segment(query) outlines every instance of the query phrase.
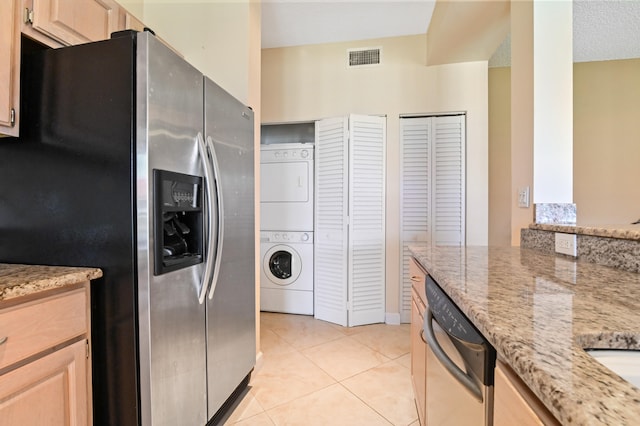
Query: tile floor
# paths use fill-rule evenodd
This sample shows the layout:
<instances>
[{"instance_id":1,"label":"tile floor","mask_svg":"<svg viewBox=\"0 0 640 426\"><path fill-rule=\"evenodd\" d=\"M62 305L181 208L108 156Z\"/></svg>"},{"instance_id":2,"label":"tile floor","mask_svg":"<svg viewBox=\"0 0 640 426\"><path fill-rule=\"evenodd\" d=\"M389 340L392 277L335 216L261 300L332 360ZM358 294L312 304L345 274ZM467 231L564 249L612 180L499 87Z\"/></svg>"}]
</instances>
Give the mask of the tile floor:
<instances>
[{"instance_id":1,"label":"tile floor","mask_svg":"<svg viewBox=\"0 0 640 426\"><path fill-rule=\"evenodd\" d=\"M241 397L225 421L225 425L277 426L284 425L324 426L333 425L418 425L410 377L410 355L409 324L391 325L379 324L348 328L317 320L309 316L268 313L261 313L261 348L263 352L263 362L260 369L253 373L248 392Z\"/></svg>"}]
</instances>

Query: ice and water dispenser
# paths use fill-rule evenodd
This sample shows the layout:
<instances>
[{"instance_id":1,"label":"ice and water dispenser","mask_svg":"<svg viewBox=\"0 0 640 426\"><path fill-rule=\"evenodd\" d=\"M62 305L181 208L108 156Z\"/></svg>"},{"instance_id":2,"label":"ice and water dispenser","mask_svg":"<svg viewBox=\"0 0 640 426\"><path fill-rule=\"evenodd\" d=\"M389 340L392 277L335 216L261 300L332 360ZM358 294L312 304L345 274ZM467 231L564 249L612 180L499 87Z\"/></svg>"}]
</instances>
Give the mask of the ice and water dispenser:
<instances>
[{"instance_id":1,"label":"ice and water dispenser","mask_svg":"<svg viewBox=\"0 0 640 426\"><path fill-rule=\"evenodd\" d=\"M204 233L203 224L203 179L200 177L162 170L154 170L154 233L155 237L154 248L155 261L154 268L154 275L159 275L203 262Z\"/></svg>"}]
</instances>

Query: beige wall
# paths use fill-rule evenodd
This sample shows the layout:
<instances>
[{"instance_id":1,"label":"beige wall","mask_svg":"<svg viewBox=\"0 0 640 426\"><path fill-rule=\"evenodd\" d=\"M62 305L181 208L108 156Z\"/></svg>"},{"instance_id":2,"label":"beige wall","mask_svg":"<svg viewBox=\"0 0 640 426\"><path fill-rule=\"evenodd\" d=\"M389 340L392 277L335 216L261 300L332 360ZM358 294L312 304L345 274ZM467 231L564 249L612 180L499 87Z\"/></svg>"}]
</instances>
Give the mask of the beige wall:
<instances>
[{"instance_id":1,"label":"beige wall","mask_svg":"<svg viewBox=\"0 0 640 426\"><path fill-rule=\"evenodd\" d=\"M261 348L260 309L260 269L261 265L260 252L260 202L259 198L260 178L260 157L259 153L261 116L261 1L257 0L250 3L249 14L249 36L248 40L249 48L247 53L249 57L248 64L248 95L247 103L254 109L254 170L255 174L254 179L255 190L254 203L255 224L254 229L256 238L254 252L256 297L255 301L256 319L256 348L258 355L257 368L260 368L262 356Z\"/></svg>"},{"instance_id":2,"label":"beige wall","mask_svg":"<svg viewBox=\"0 0 640 426\"><path fill-rule=\"evenodd\" d=\"M229 2L218 1L212 2L163 2L156 0L145 0L141 20L157 34L183 55L185 59L241 101L247 104L249 99L250 39L251 8L249 0ZM260 105L250 105L255 109Z\"/></svg>"},{"instance_id":3,"label":"beige wall","mask_svg":"<svg viewBox=\"0 0 640 426\"><path fill-rule=\"evenodd\" d=\"M530 197L530 208L519 207L516 195L520 188L529 187L530 194L535 194L534 181L534 73L534 21L533 16L534 2L511 0L511 59L512 69L510 82L511 98L509 102L511 113L511 135L510 139L511 153L511 218L510 222L511 234L511 244L517 247L520 243L519 229L526 227L532 222L533 210Z\"/></svg>"},{"instance_id":4,"label":"beige wall","mask_svg":"<svg viewBox=\"0 0 640 426\"><path fill-rule=\"evenodd\" d=\"M426 35L420 35L343 43L338 43L262 50L262 123L277 122L305 121L353 113L387 115L387 266L387 313L399 314L400 275L399 228L399 118L400 114L434 113L452 111L463 111L467 113L467 243L471 245L486 245L488 241L488 182L487 61L426 67ZM347 70L347 48L382 47L382 65Z\"/></svg>"},{"instance_id":5,"label":"beige wall","mask_svg":"<svg viewBox=\"0 0 640 426\"><path fill-rule=\"evenodd\" d=\"M489 68L489 190L489 245L496 246L511 246L511 241L511 180L511 110L510 106L511 88L511 69L507 67Z\"/></svg>"},{"instance_id":6,"label":"beige wall","mask_svg":"<svg viewBox=\"0 0 640 426\"><path fill-rule=\"evenodd\" d=\"M584 224L627 224L640 218L640 59L578 63L574 67L574 200L577 206L578 222Z\"/></svg>"},{"instance_id":7,"label":"beige wall","mask_svg":"<svg viewBox=\"0 0 640 426\"><path fill-rule=\"evenodd\" d=\"M125 8L129 13L133 15L137 18L142 21L144 14L144 0L117 0L118 4Z\"/></svg>"},{"instance_id":8,"label":"beige wall","mask_svg":"<svg viewBox=\"0 0 640 426\"><path fill-rule=\"evenodd\" d=\"M578 222L582 224L627 224L640 218L640 168L637 163L640 156L640 108L640 59L574 63L573 80L573 172L573 190ZM510 141L505 141L501 135L509 134L510 118L504 111L509 111L510 98L507 94L510 86L509 68L490 68L489 72L490 138L490 171L489 244L503 244L509 229L509 208L504 201L512 195L505 190L501 176L506 177L504 157L510 148ZM519 239L519 228L514 237Z\"/></svg>"}]
</instances>

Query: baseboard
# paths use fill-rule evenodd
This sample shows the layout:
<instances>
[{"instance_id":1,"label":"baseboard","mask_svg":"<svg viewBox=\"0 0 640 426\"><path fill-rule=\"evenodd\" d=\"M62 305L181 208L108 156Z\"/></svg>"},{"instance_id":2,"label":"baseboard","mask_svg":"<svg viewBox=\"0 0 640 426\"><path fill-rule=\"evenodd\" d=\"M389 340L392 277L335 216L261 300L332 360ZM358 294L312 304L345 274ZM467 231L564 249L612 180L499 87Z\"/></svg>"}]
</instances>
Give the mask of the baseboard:
<instances>
[{"instance_id":1,"label":"baseboard","mask_svg":"<svg viewBox=\"0 0 640 426\"><path fill-rule=\"evenodd\" d=\"M263 365L264 360L263 353L261 350L256 356L256 360L254 368L254 373L258 372L262 367Z\"/></svg>"},{"instance_id":2,"label":"baseboard","mask_svg":"<svg viewBox=\"0 0 640 426\"><path fill-rule=\"evenodd\" d=\"M401 318L400 313L386 313L385 316L385 322L386 324L395 325L400 325L401 323Z\"/></svg>"}]
</instances>

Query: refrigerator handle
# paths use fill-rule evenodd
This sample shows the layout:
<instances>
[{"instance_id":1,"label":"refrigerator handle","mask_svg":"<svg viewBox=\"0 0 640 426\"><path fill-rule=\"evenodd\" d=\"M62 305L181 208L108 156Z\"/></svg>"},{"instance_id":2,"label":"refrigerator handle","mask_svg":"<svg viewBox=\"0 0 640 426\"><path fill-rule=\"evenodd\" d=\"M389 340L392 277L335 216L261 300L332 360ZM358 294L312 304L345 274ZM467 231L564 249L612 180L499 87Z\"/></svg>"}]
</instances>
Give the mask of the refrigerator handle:
<instances>
[{"instance_id":1,"label":"refrigerator handle","mask_svg":"<svg viewBox=\"0 0 640 426\"><path fill-rule=\"evenodd\" d=\"M202 163L204 171L204 181L207 215L207 237L206 248L205 267L200 288L198 294L200 305L204 302L213 271L213 253L214 229L213 222L212 199L211 185L210 184L213 179L210 162L208 160L207 151L202 134L198 133L197 138L198 150Z\"/></svg>"},{"instance_id":2,"label":"refrigerator handle","mask_svg":"<svg viewBox=\"0 0 640 426\"><path fill-rule=\"evenodd\" d=\"M212 138L208 135L206 143L213 162L213 173L217 198L217 210L218 216L217 226L218 226L216 255L213 276L208 295L209 299L212 299L217 285L222 258L224 235L224 218L223 197L221 187L219 166Z\"/></svg>"}]
</instances>

